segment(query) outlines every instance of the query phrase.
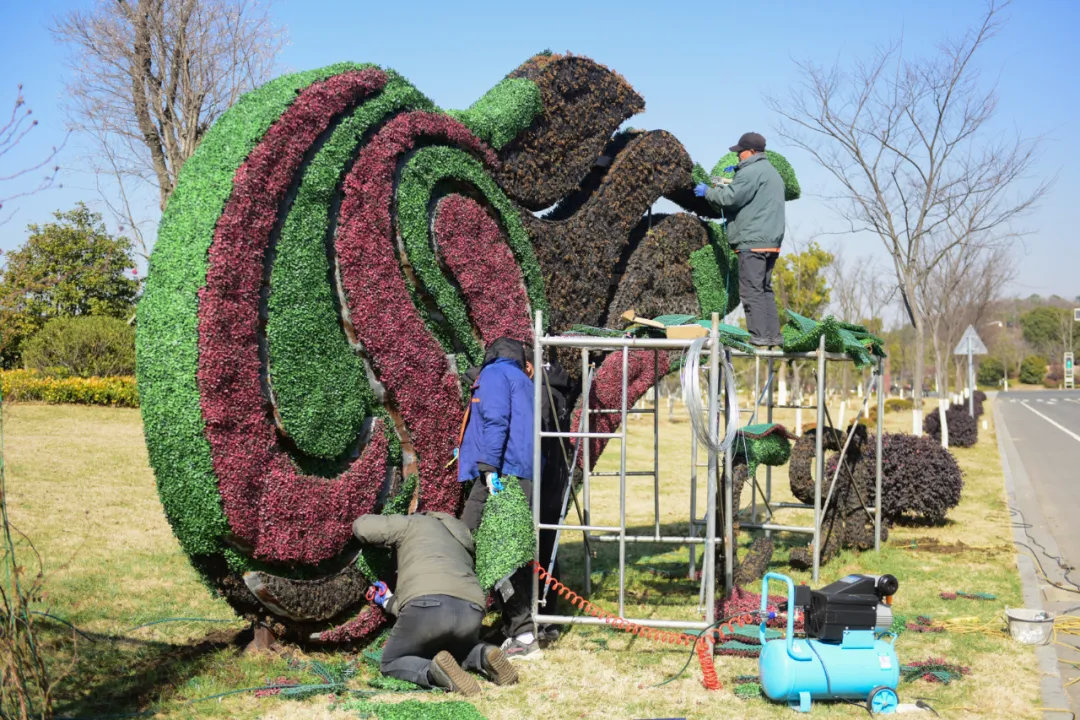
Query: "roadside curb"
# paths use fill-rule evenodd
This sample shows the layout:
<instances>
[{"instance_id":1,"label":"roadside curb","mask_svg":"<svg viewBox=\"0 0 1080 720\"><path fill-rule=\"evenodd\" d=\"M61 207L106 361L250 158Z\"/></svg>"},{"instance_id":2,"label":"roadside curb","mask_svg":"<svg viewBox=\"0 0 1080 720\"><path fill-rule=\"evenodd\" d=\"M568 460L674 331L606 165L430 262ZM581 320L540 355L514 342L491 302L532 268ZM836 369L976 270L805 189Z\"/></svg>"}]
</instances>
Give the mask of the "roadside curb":
<instances>
[{"instance_id":1,"label":"roadside curb","mask_svg":"<svg viewBox=\"0 0 1080 720\"><path fill-rule=\"evenodd\" d=\"M998 406L998 398L994 397L993 414L1000 458L1009 507L1018 507L1018 489L1022 497L1034 498L1030 481L1023 467ZM1057 652L1051 644L1034 647L1040 673L1040 688L1044 706L1048 708L1069 708L1072 704L1064 689L1058 666ZM1043 597L1033 559L1017 550L1016 558L1023 589L1023 600L1026 608L1043 609ZM1036 501L1021 508L1025 521L1035 527L1045 526L1045 520ZM1027 539L1022 528L1013 523L1013 541L1026 544Z\"/></svg>"}]
</instances>

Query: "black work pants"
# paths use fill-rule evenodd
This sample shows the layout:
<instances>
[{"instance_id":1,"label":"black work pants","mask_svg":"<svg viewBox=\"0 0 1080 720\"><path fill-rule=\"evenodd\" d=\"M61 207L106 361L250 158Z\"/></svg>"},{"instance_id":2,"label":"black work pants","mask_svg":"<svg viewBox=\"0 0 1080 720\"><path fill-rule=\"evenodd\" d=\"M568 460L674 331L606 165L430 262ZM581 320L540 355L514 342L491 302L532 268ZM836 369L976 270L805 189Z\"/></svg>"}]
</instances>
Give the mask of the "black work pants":
<instances>
[{"instance_id":1,"label":"black work pants","mask_svg":"<svg viewBox=\"0 0 1080 720\"><path fill-rule=\"evenodd\" d=\"M432 687L428 674L431 661L438 652L445 650L451 653L464 670L482 671L481 657L484 645L478 641L484 610L477 604L447 595L425 595L411 600L401 609L383 651L380 667L383 674L408 681L425 688Z\"/></svg>"},{"instance_id":2,"label":"black work pants","mask_svg":"<svg viewBox=\"0 0 1080 720\"><path fill-rule=\"evenodd\" d=\"M748 250L743 250L738 253L740 299L743 305L746 317L747 327L752 339L758 341L779 341L781 337L777 308L771 282L771 277L779 252L755 252Z\"/></svg>"},{"instance_id":3,"label":"black work pants","mask_svg":"<svg viewBox=\"0 0 1080 720\"><path fill-rule=\"evenodd\" d=\"M498 589L494 592L496 603L502 613L502 630L505 636L511 638L523 633L532 632L534 628L532 616L532 594L533 572L527 564L510 575L510 583L514 591L509 600L504 601ZM472 533L479 527L482 518L483 510L489 495L486 484L482 478L477 478L466 501L462 516L462 520ZM519 485L532 507L532 479L518 477Z\"/></svg>"}]
</instances>

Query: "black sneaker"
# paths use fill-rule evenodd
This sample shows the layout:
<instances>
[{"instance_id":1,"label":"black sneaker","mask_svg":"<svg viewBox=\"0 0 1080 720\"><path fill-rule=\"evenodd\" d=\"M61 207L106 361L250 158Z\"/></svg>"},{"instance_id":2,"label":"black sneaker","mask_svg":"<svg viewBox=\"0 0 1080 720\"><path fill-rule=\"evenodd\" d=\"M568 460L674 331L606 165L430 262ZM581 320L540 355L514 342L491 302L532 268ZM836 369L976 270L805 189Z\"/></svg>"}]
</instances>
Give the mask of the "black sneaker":
<instances>
[{"instance_id":1,"label":"black sneaker","mask_svg":"<svg viewBox=\"0 0 1080 720\"><path fill-rule=\"evenodd\" d=\"M511 660L532 660L540 658L542 654L539 644L535 639L530 643L525 643L516 638L509 638L503 642L500 649L507 658Z\"/></svg>"},{"instance_id":2,"label":"black sneaker","mask_svg":"<svg viewBox=\"0 0 1080 720\"><path fill-rule=\"evenodd\" d=\"M475 695L480 693L480 686L476 679L463 670L451 654L446 651L440 651L434 658L429 666L428 672L429 680L434 686L443 688L452 692L457 692L467 696Z\"/></svg>"},{"instance_id":3,"label":"black sneaker","mask_svg":"<svg viewBox=\"0 0 1080 720\"><path fill-rule=\"evenodd\" d=\"M490 680L500 686L518 683L518 676L517 671L509 661L504 652L499 648L493 645L485 645L481 655L481 665Z\"/></svg>"}]
</instances>

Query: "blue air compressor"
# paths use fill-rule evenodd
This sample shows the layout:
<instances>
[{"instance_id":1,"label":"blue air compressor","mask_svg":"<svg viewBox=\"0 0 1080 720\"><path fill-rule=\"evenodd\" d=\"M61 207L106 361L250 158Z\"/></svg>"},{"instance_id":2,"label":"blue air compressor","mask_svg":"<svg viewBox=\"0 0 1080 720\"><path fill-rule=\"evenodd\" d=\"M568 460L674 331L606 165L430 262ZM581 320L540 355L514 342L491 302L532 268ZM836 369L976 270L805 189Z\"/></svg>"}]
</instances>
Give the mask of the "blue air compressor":
<instances>
[{"instance_id":1,"label":"blue air compressor","mask_svg":"<svg viewBox=\"0 0 1080 720\"><path fill-rule=\"evenodd\" d=\"M899 679L899 662L894 648L895 634L889 631L894 619L887 600L897 591L898 583L894 576L849 575L817 591L805 586L795 587L790 577L769 572L763 579L760 634L763 647L759 657L759 670L762 689L771 700L786 702L801 712L809 712L812 699L863 699L872 713L895 713L898 703L896 689ZM765 642L769 579L784 581L787 587L786 637ZM796 638L793 631L796 608L802 610L806 638Z\"/></svg>"}]
</instances>

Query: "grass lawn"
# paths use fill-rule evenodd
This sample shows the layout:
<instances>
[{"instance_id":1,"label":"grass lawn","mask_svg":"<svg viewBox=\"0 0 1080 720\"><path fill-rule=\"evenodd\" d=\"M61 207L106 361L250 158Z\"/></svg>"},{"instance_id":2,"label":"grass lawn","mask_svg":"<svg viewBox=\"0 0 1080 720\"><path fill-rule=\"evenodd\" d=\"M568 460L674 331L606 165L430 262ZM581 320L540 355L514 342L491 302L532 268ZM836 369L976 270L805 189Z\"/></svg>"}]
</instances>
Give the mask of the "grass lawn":
<instances>
[{"instance_id":1,"label":"grass lawn","mask_svg":"<svg viewBox=\"0 0 1080 720\"><path fill-rule=\"evenodd\" d=\"M136 410L24 404L4 406L5 458L13 523L33 541L43 557L47 582L38 609L74 623L86 636L79 636L72 663L71 630L45 617L39 625L57 668L70 668L57 693L60 714L80 718L148 711L167 718L356 718L364 715L334 707L329 696L296 700L243 693L206 701L190 701L283 677L312 682L315 677L289 664L316 659L331 663L340 656L290 648L264 653L243 653L244 625L198 581L169 529L156 494ZM966 473L963 501L942 527L894 527L882 553L843 553L822 568L820 586L852 572L893 573L901 582L893 610L912 619L921 614L952 623L953 631L934 634L903 633L896 644L901 663L938 657L970 667L972 673L954 684L900 683L901 703L924 697L943 717L1040 718L1035 653L1012 642L1003 631L1002 608L1022 603L989 403L977 446L953 451ZM710 693L702 687L696 658L681 678L656 688L685 664L688 651L604 628L573 626L538 661L521 665L522 683L503 689L487 684L474 705L487 718L791 717L791 710L762 699L741 700L732 693L735 675L756 673L756 660L718 656L716 665L724 689ZM696 583L686 579L687 548L644 544L629 546L627 616L698 619ZM689 514L689 423L678 407L671 418L661 404L661 522L667 532L683 534ZM598 544L593 570L594 601L610 610L616 607L616 544ZM628 509L629 524L651 532L653 521L652 479L634 478ZM631 420L630 469L650 469L652 464L651 420ZM618 519L616 479L595 478L592 501L595 523ZM579 537L566 537L561 555L563 581L581 590L583 548ZM772 569L809 583L809 573L791 572L784 561L789 548L807 539L780 533ZM862 706L820 703L811 714L818 717L862 717ZM941 600L940 591L994 592L996 601ZM459 699L427 693L379 696L378 700L441 702ZM789 499L785 467L773 472L774 499ZM890 430L911 430L910 412L885 416ZM371 689L372 670L363 662L350 687ZM618 469L618 445L613 443L601 461L601 469ZM791 510L779 520L787 524L809 524L809 518ZM215 619L170 622L135 628L162 618Z\"/></svg>"}]
</instances>

